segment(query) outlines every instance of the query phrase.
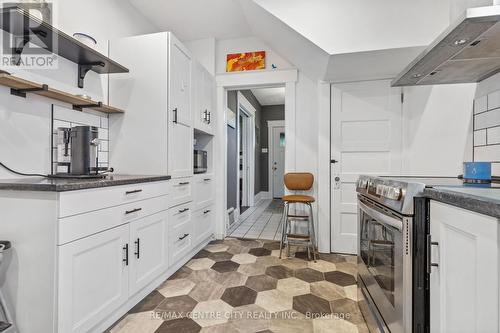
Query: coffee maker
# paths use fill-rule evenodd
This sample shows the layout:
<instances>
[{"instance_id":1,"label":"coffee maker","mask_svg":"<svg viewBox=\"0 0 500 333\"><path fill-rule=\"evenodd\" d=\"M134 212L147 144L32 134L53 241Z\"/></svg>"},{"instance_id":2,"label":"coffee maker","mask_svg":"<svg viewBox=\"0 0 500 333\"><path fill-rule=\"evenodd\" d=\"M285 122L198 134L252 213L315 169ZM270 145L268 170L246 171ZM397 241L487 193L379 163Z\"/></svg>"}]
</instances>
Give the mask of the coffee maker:
<instances>
[{"instance_id":1,"label":"coffee maker","mask_svg":"<svg viewBox=\"0 0 500 333\"><path fill-rule=\"evenodd\" d=\"M97 178L106 176L101 172L109 169L99 167L98 154L99 141L98 136L98 128L91 126L77 126L70 128L57 128L57 165L67 167L67 172L57 173L51 176L61 178Z\"/></svg>"}]
</instances>

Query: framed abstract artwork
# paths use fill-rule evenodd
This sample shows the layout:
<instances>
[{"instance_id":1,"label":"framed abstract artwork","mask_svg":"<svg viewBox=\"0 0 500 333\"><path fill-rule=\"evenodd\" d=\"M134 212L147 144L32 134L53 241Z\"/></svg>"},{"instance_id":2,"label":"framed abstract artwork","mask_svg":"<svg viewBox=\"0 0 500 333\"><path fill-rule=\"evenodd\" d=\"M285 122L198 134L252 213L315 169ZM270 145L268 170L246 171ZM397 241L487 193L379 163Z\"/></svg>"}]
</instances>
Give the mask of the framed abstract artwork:
<instances>
[{"instance_id":1,"label":"framed abstract artwork","mask_svg":"<svg viewBox=\"0 0 500 333\"><path fill-rule=\"evenodd\" d=\"M254 52L247 52L243 53L227 54L226 72L230 72L256 70L265 69L265 65L266 51L256 51Z\"/></svg>"}]
</instances>

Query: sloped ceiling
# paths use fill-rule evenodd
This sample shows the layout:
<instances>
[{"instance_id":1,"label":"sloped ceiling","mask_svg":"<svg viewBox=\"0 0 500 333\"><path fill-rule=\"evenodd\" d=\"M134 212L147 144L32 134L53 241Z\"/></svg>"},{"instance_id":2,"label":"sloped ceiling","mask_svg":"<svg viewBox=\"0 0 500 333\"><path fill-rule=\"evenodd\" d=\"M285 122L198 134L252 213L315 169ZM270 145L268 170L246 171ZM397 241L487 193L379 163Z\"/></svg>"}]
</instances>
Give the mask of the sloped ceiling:
<instances>
[{"instance_id":1,"label":"sloped ceiling","mask_svg":"<svg viewBox=\"0 0 500 333\"><path fill-rule=\"evenodd\" d=\"M332 82L342 82L367 79L388 78L395 76L408 63L449 24L450 7L449 0L421 0L417 1L383 0L376 1L366 0L222 0L129 0L132 4L156 25L159 31L172 30L181 40L186 41L212 37L220 40L252 36L261 40L311 79Z\"/></svg>"},{"instance_id":2,"label":"sloped ceiling","mask_svg":"<svg viewBox=\"0 0 500 333\"><path fill-rule=\"evenodd\" d=\"M136 9L144 14L158 29L158 31L173 31L177 37L183 41L189 41L207 38L225 39L229 38L246 37L251 35L251 31L238 2L233 0L128 0Z\"/></svg>"},{"instance_id":3,"label":"sloped ceiling","mask_svg":"<svg viewBox=\"0 0 500 333\"><path fill-rule=\"evenodd\" d=\"M285 87L277 87L273 88L267 88L253 89L251 90L253 94L258 101L260 105L264 106L275 105L281 105L285 104Z\"/></svg>"}]
</instances>

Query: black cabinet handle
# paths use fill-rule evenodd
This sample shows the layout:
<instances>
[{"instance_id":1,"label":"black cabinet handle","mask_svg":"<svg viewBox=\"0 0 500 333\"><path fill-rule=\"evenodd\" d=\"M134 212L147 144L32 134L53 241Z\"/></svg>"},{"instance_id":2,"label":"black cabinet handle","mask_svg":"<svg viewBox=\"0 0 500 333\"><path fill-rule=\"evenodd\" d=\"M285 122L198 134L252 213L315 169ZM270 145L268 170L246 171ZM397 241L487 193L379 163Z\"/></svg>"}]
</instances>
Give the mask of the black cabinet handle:
<instances>
[{"instance_id":1,"label":"black cabinet handle","mask_svg":"<svg viewBox=\"0 0 500 333\"><path fill-rule=\"evenodd\" d=\"M181 186L188 185L191 183L189 182L182 182L177 185Z\"/></svg>"},{"instance_id":2,"label":"black cabinet handle","mask_svg":"<svg viewBox=\"0 0 500 333\"><path fill-rule=\"evenodd\" d=\"M123 249L125 252L125 258L121 261L125 262L125 265L128 266L129 262L129 247L128 243L124 245Z\"/></svg>"},{"instance_id":3,"label":"black cabinet handle","mask_svg":"<svg viewBox=\"0 0 500 333\"><path fill-rule=\"evenodd\" d=\"M330 162L332 163L330 164L334 164L338 163L338 161L334 159L333 158Z\"/></svg>"},{"instance_id":4,"label":"black cabinet handle","mask_svg":"<svg viewBox=\"0 0 500 333\"><path fill-rule=\"evenodd\" d=\"M182 240L189 236L189 233L184 234L182 237L177 238L180 240Z\"/></svg>"},{"instance_id":5,"label":"black cabinet handle","mask_svg":"<svg viewBox=\"0 0 500 333\"><path fill-rule=\"evenodd\" d=\"M136 244L136 252L133 254L135 254L137 259L141 258L140 257L140 240L138 237L137 239L134 243Z\"/></svg>"},{"instance_id":6,"label":"black cabinet handle","mask_svg":"<svg viewBox=\"0 0 500 333\"><path fill-rule=\"evenodd\" d=\"M125 212L126 215L141 211L143 209L141 208L135 208L137 209L133 209Z\"/></svg>"},{"instance_id":7,"label":"black cabinet handle","mask_svg":"<svg viewBox=\"0 0 500 333\"><path fill-rule=\"evenodd\" d=\"M211 212L211 210L207 210L202 213L207 214Z\"/></svg>"},{"instance_id":8,"label":"black cabinet handle","mask_svg":"<svg viewBox=\"0 0 500 333\"><path fill-rule=\"evenodd\" d=\"M126 191L125 194L128 195L142 192L142 189L140 189L136 190Z\"/></svg>"},{"instance_id":9,"label":"black cabinet handle","mask_svg":"<svg viewBox=\"0 0 500 333\"><path fill-rule=\"evenodd\" d=\"M204 122L208 122L208 110L205 109L204 113L203 111L204 117L202 118L206 121Z\"/></svg>"},{"instance_id":10,"label":"black cabinet handle","mask_svg":"<svg viewBox=\"0 0 500 333\"><path fill-rule=\"evenodd\" d=\"M179 209L179 213L183 213L190 210L188 209L190 208L185 208L180 210Z\"/></svg>"},{"instance_id":11,"label":"black cabinet handle","mask_svg":"<svg viewBox=\"0 0 500 333\"><path fill-rule=\"evenodd\" d=\"M211 112L208 112L208 124L212 123L211 122Z\"/></svg>"},{"instance_id":12,"label":"black cabinet handle","mask_svg":"<svg viewBox=\"0 0 500 333\"><path fill-rule=\"evenodd\" d=\"M206 182L211 181L211 178L205 178L204 181Z\"/></svg>"},{"instance_id":13,"label":"black cabinet handle","mask_svg":"<svg viewBox=\"0 0 500 333\"><path fill-rule=\"evenodd\" d=\"M177 125L178 121L178 108L174 108L176 109L173 109L174 116L173 123L176 123Z\"/></svg>"}]
</instances>

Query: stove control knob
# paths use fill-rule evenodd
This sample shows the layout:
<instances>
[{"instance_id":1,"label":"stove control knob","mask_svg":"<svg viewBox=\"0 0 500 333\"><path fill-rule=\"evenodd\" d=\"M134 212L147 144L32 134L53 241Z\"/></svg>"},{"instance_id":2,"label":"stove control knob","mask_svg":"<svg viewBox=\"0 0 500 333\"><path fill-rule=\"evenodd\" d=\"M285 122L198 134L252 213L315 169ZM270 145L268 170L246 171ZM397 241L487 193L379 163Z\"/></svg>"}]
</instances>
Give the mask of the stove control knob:
<instances>
[{"instance_id":1,"label":"stove control knob","mask_svg":"<svg viewBox=\"0 0 500 333\"><path fill-rule=\"evenodd\" d=\"M396 201L400 200L402 192L401 188L393 187L388 187L388 190L385 196L387 198L392 200L396 200Z\"/></svg>"}]
</instances>

